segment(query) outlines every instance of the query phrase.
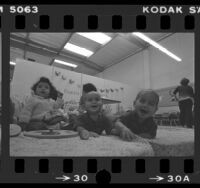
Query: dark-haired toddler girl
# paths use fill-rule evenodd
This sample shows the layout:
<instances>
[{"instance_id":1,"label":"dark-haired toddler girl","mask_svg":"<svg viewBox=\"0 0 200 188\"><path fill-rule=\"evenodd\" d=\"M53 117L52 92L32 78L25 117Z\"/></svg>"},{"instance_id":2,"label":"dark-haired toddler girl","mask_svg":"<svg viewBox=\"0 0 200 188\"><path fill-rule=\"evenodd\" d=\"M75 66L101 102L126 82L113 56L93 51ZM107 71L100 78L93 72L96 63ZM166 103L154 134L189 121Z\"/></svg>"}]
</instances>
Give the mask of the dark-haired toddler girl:
<instances>
[{"instance_id":1,"label":"dark-haired toddler girl","mask_svg":"<svg viewBox=\"0 0 200 188\"><path fill-rule=\"evenodd\" d=\"M27 131L38 130L42 130L49 129L49 127L51 127L55 129L59 129L60 127L60 122L65 122L69 119L65 116L59 111L59 108L63 105L63 101L61 100L54 101L51 96L55 96L55 92L56 90L48 78L42 77L41 77L38 82L35 83L32 87L33 95L29 97L29 98L26 103L19 116L19 123L22 127L22 129Z\"/></svg>"}]
</instances>

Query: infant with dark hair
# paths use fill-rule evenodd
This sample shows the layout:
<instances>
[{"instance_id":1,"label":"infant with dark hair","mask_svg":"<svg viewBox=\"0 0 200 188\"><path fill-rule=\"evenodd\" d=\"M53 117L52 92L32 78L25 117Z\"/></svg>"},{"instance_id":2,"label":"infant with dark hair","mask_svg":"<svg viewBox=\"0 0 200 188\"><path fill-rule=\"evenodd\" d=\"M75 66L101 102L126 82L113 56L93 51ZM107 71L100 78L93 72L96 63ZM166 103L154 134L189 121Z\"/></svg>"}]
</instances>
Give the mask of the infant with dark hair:
<instances>
[{"instance_id":1,"label":"infant with dark hair","mask_svg":"<svg viewBox=\"0 0 200 188\"><path fill-rule=\"evenodd\" d=\"M89 139L89 137L97 137L102 134L103 131L105 131L107 135L113 134L118 136L125 140L130 140L134 138L134 136L129 129L128 130L125 126L121 125L118 126L118 124L114 125L112 121L102 112L102 105L103 105L101 97L99 93L95 91L88 92L90 93L85 94L83 101L84 108L86 111L86 113L79 115L75 122L75 130L78 131L79 135L81 139Z\"/></svg>"}]
</instances>

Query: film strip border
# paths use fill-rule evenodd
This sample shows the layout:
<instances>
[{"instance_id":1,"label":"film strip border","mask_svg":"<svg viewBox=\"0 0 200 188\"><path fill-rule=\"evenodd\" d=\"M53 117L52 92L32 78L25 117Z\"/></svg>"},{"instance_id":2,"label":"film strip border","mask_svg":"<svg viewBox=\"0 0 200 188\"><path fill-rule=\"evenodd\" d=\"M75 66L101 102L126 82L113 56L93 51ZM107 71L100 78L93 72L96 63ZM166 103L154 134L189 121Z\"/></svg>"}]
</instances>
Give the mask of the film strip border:
<instances>
[{"instance_id":1,"label":"film strip border","mask_svg":"<svg viewBox=\"0 0 200 188\"><path fill-rule=\"evenodd\" d=\"M136 30L144 30L142 31L150 30L177 31L191 31L195 29L196 23L195 23L198 19L200 10L198 6L189 6L185 5L179 6L161 6L127 5L73 5L20 5L14 5L10 6L6 5L0 10L0 15L1 17L5 16L5 20L9 20L10 24L6 26L12 30L18 30L19 32L25 29L33 32L42 31L55 31L62 30L67 31L88 30L93 31L100 30L117 31L126 32ZM160 7L165 9L167 13L161 13Z\"/></svg>"},{"instance_id":2,"label":"film strip border","mask_svg":"<svg viewBox=\"0 0 200 188\"><path fill-rule=\"evenodd\" d=\"M42 31L48 31L48 30L53 28L55 26L51 23L51 19L49 15L39 15L41 16L37 16L36 20L37 22L30 27L28 27L28 29L32 29L32 31L39 29ZM13 17L14 21L14 25L12 25L12 28L18 30L19 32L27 28L30 24L29 19L27 19L25 15L17 15ZM138 30L144 30L148 29L148 17L144 15L137 15L136 17L132 19L133 21L131 27L132 28L134 28ZM161 30L166 31L172 29L173 29L173 24L175 24L173 20L173 17L168 15L161 15L163 16L159 16L158 27ZM78 29L75 22L76 17L72 15L64 15L63 18L63 23L56 29L64 29L69 31L77 28ZM111 24L109 25L109 29L111 29L115 31L120 30L122 30L124 25L124 21L123 16L119 15L112 15L107 18L111 20ZM101 22L98 15L89 15L85 18L87 21L86 28L84 29L88 29L92 31L99 30ZM182 17L183 22L182 29L190 31L195 29L195 16L189 15ZM1 16L0 17L0 28L2 27Z\"/></svg>"},{"instance_id":3,"label":"film strip border","mask_svg":"<svg viewBox=\"0 0 200 188\"><path fill-rule=\"evenodd\" d=\"M15 181L20 182L32 182L32 179L24 179L25 175L31 177L37 182L47 182L54 182L67 181L70 183L128 183L137 182L135 183L147 182L156 182L162 179L164 183L168 182L179 183L189 183L195 181L192 177L192 173L199 173L195 171L194 159L189 158L181 159L180 158L178 164L176 158L165 158L157 160L156 158L139 158L135 159L127 158L111 158L113 159L105 158L101 159L93 158L86 159L84 156L81 161L77 158L71 159L73 158L39 158L41 159L33 158L25 158L22 157L18 158L14 158L10 161L13 168L10 172L10 176L17 178ZM120 176L126 177L121 179ZM154 164L154 168L152 168L152 164ZM80 176L78 180L76 176ZM154 179L154 178L158 177L158 180Z\"/></svg>"},{"instance_id":4,"label":"film strip border","mask_svg":"<svg viewBox=\"0 0 200 188\"><path fill-rule=\"evenodd\" d=\"M64 174L69 176L77 174L87 174L89 178L87 182L107 182L131 183L134 182L152 182L148 179L149 177L173 175L175 179L180 173L183 180L183 175L192 174L199 174L199 171L195 169L197 167L196 162L193 158L171 158L166 157L160 158L110 158L110 157L101 159L95 158L70 158L63 159L58 157L56 159L49 157L39 159L34 157L30 158L9 158L7 159L2 159L0 163L8 162L8 171L4 178L4 172L0 166L0 182L8 180L8 176L15 182L32 182L33 179L39 182L52 182L59 181L54 178ZM0 16L0 28L6 27L11 33L12 31L19 32L58 32L63 31L67 32L86 31L96 32L94 31L130 32L136 30L147 32L157 32L161 31L166 32L193 32L199 28L199 15L163 15L159 14L151 15L143 15L140 11L136 10L137 5L133 10L129 7L126 13L124 7L122 11L118 11L120 8L112 10L112 6L104 12L88 11L85 9L79 14L77 9L75 12L68 7L64 6L59 13L59 7L55 8L51 8L47 12L45 9L45 5L38 14L9 14L7 5L7 11L5 15ZM6 15L9 22L9 25L3 25ZM196 175L192 182L198 182ZM178 181L182 183L182 180Z\"/></svg>"}]
</instances>

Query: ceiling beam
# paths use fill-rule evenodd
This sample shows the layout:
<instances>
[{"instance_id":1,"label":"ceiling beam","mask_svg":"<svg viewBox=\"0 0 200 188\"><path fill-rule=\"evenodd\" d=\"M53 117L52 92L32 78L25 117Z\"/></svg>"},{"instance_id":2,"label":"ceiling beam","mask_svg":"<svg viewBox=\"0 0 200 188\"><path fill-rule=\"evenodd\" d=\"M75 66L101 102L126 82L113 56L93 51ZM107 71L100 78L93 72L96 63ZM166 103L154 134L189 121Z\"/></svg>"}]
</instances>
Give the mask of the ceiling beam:
<instances>
[{"instance_id":1,"label":"ceiling beam","mask_svg":"<svg viewBox=\"0 0 200 188\"><path fill-rule=\"evenodd\" d=\"M104 68L100 66L89 60L84 60L86 59L81 58L77 55L64 51L60 52L57 48L50 47L42 44L38 44L37 42L32 41L29 39L24 38L17 36L11 34L10 40L10 44L12 47L19 48L23 50L24 50L24 45L26 45L26 50L29 51L40 54L41 55L53 58L58 58L62 59L66 61L68 60L75 61L88 67L92 69L96 70L100 72L104 70Z\"/></svg>"},{"instance_id":2,"label":"ceiling beam","mask_svg":"<svg viewBox=\"0 0 200 188\"><path fill-rule=\"evenodd\" d=\"M103 48L105 47L119 35L117 34L112 34L114 35L110 36L112 39L104 45L99 44L99 45L93 54L94 55L98 52Z\"/></svg>"},{"instance_id":3,"label":"ceiling beam","mask_svg":"<svg viewBox=\"0 0 200 188\"><path fill-rule=\"evenodd\" d=\"M141 48L143 48L147 47L148 43L147 45L145 42L138 38L134 36L133 37L129 37L128 40L128 41Z\"/></svg>"},{"instance_id":4,"label":"ceiling beam","mask_svg":"<svg viewBox=\"0 0 200 188\"><path fill-rule=\"evenodd\" d=\"M26 53L27 55L26 47L27 43L25 43L24 52L24 59L26 59ZM29 38L30 34L31 33L27 33L26 37L24 38L27 40Z\"/></svg>"},{"instance_id":5,"label":"ceiling beam","mask_svg":"<svg viewBox=\"0 0 200 188\"><path fill-rule=\"evenodd\" d=\"M43 48L38 48L34 46L27 45L26 48L26 50L40 55L46 56L52 58L58 58L64 61L70 61L68 60L75 61L78 63L83 64L88 67L90 68L98 71L101 72L105 69L97 67L93 65L91 64L93 63L90 63L82 62L82 60L66 55L57 55L57 53L55 52L50 51L42 49ZM10 46L16 48L20 48L18 49L24 50L25 44L18 41L12 40L11 38L10 42Z\"/></svg>"},{"instance_id":6,"label":"ceiling beam","mask_svg":"<svg viewBox=\"0 0 200 188\"><path fill-rule=\"evenodd\" d=\"M129 42L133 44L133 45L138 47L141 48L145 48L146 46L144 42L141 42L143 41L133 35L131 34L133 33L118 33L118 37L119 36L125 39Z\"/></svg>"},{"instance_id":7,"label":"ceiling beam","mask_svg":"<svg viewBox=\"0 0 200 188\"><path fill-rule=\"evenodd\" d=\"M141 48L135 51L124 57L123 57L119 60L118 61L111 64L104 68L106 69L121 62L130 57L146 49L150 46L152 45L148 44L146 44L148 45L143 48ZM169 33L165 35L155 42L159 42L165 39L166 38L167 38L173 35L174 34L176 33Z\"/></svg>"},{"instance_id":8,"label":"ceiling beam","mask_svg":"<svg viewBox=\"0 0 200 188\"><path fill-rule=\"evenodd\" d=\"M57 54L58 56L63 49L65 45L69 42L71 38L74 33L69 33L69 35L70 36L66 37L66 41L65 39L63 43L61 46L58 50ZM52 59L50 63L48 64L51 65L52 65L55 59Z\"/></svg>"}]
</instances>

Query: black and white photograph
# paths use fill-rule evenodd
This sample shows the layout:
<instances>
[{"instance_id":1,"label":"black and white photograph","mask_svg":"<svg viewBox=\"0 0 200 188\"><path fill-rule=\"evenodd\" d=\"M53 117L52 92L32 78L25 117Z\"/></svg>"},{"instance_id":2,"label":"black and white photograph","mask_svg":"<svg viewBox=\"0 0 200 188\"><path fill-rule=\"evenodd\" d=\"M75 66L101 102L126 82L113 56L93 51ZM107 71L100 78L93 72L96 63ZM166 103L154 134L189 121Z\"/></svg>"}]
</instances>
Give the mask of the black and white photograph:
<instances>
[{"instance_id":1,"label":"black and white photograph","mask_svg":"<svg viewBox=\"0 0 200 188\"><path fill-rule=\"evenodd\" d=\"M114 156L124 156L129 157L148 156L152 157L161 156L194 156L194 97L195 93L194 82L194 33L147 33L145 32L133 32L126 33L81 32L69 33L34 33L24 33L16 32L10 34L10 156L31 156L35 157L46 156L69 156L73 157L80 156ZM1 53L0 55L0 66L1 64Z\"/></svg>"}]
</instances>

